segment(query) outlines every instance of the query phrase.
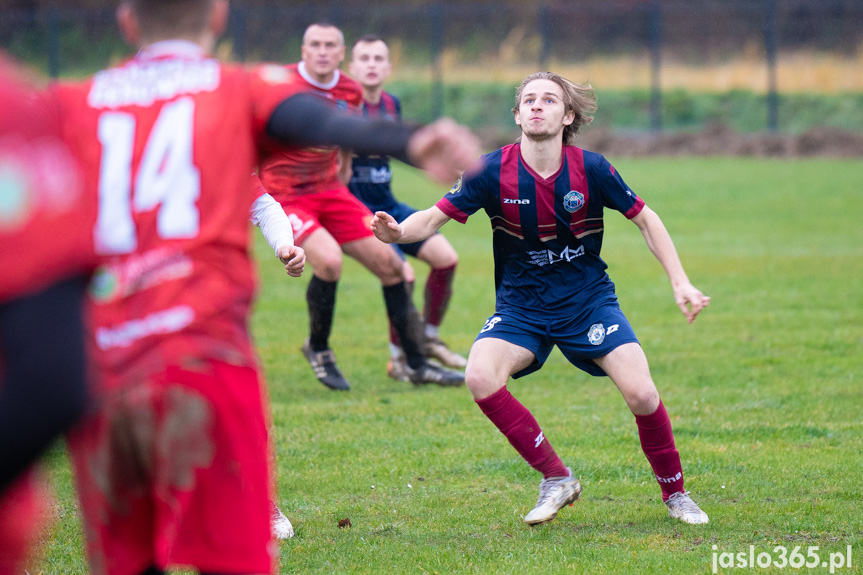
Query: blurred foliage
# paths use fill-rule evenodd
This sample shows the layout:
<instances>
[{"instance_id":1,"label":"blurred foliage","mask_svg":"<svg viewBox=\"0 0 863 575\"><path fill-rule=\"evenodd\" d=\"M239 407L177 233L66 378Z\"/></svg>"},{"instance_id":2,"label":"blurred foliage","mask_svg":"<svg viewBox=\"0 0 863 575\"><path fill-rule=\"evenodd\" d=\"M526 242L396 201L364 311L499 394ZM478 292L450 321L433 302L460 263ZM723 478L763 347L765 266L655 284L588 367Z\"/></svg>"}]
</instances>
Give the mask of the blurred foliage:
<instances>
[{"instance_id":1,"label":"blurred foliage","mask_svg":"<svg viewBox=\"0 0 863 575\"><path fill-rule=\"evenodd\" d=\"M740 90L723 93L702 93L677 89L661 94L662 129L673 131L689 131L702 129L706 125L723 124L740 133L765 131L767 127L767 96ZM476 129L495 130L502 133L516 132L511 111L514 101L515 85L496 83L465 83L444 85L444 113ZM797 135L817 126L827 126L863 132L863 93L844 93L834 95L812 94L785 94L780 96L779 129ZM598 110L592 126L620 131L650 131L651 94L649 90L597 90ZM405 117L426 122L433 117L433 84L413 82L393 82L388 89L401 98Z\"/></svg>"},{"instance_id":2,"label":"blurred foliage","mask_svg":"<svg viewBox=\"0 0 863 575\"><path fill-rule=\"evenodd\" d=\"M372 31L386 36L397 73L390 89L404 99L406 114L427 121L440 111L472 126L502 131L513 129L511 112L514 87L523 76L539 68L552 69L574 79L587 78L601 89L595 126L637 131L650 129L651 86L651 4L648 0L480 2L371 1L360 4L334 0L277 2L261 1L234 1L229 28L216 53L229 60L290 62L298 60L302 31L308 23L324 19L340 24L348 41ZM764 1L701 0L684 3L662 2L660 66L663 71L662 124L668 130L695 130L707 124L725 124L740 132L764 131L767 122L766 71L764 52ZM779 93L779 130L796 133L821 125L863 131L863 97L848 79L863 61L863 1L824 0L816 4L799 0L776 0L776 18L779 47L780 90L794 89L788 77L806 79L802 90L823 91L830 95ZM0 47L39 70L66 78L84 76L134 53L121 40L113 19L116 0L22 1L0 0ZM805 70L799 53L789 49L807 48ZM716 88L715 78L725 78L726 85Z\"/></svg>"}]
</instances>

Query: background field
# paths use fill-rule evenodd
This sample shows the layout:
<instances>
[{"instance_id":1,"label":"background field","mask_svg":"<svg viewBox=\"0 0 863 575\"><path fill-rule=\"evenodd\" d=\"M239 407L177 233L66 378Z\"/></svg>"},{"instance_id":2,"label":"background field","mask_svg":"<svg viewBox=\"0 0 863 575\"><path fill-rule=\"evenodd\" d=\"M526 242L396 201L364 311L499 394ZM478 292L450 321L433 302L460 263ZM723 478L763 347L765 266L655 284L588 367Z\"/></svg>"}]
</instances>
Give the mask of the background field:
<instances>
[{"instance_id":1,"label":"background field","mask_svg":"<svg viewBox=\"0 0 863 575\"><path fill-rule=\"evenodd\" d=\"M863 233L859 221L863 208L863 160L619 159L614 163L633 188L665 219L693 282L714 300L694 325L687 325L673 304L667 280L636 229L616 213L607 214L604 254L625 311L638 333L673 421L688 487L712 519L708 526L688 526L668 520L656 483L639 448L634 420L608 379L591 378L569 366L556 351L542 372L509 385L516 396L534 412L552 443L585 483L584 499L548 525L528 529L520 519L534 504L539 479L476 408L466 389L415 388L386 378L386 327L382 295L372 276L349 261L340 288L333 345L353 391L334 394L318 384L298 350L306 333L305 281L286 278L262 241L258 241L263 285L253 327L270 384L279 470L279 501L297 529L297 537L280 545L281 573L710 573L713 552L772 551L775 546L818 546L821 556L853 546L853 567L836 573L860 572L863 559L863 388ZM452 223L443 229L461 255L454 299L442 334L452 347L465 353L494 305L490 235L486 217L479 213L464 226ZM58 448L47 463L58 490L57 523L45 536L43 573L85 574L78 521L65 456ZM445 191L404 168L395 174L397 193L417 206L427 207Z\"/></svg>"}]
</instances>

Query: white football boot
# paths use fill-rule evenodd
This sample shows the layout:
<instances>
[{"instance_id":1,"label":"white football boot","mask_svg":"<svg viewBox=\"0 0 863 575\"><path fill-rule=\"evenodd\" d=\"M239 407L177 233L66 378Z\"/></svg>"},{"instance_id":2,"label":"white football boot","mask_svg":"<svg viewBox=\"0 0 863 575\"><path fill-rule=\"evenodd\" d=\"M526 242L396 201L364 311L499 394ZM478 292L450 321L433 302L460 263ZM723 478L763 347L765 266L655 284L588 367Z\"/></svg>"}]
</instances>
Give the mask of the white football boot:
<instances>
[{"instance_id":1,"label":"white football boot","mask_svg":"<svg viewBox=\"0 0 863 575\"><path fill-rule=\"evenodd\" d=\"M689 496L689 492L677 492L670 496L666 503L670 517L677 519L690 524L707 524L709 521L708 515L703 511L699 507Z\"/></svg>"},{"instance_id":2,"label":"white football boot","mask_svg":"<svg viewBox=\"0 0 863 575\"><path fill-rule=\"evenodd\" d=\"M288 518L287 518L275 504L273 504L273 510L271 520L272 530L276 538L280 540L285 540L293 537L295 533L292 525Z\"/></svg>"},{"instance_id":3,"label":"white football boot","mask_svg":"<svg viewBox=\"0 0 863 575\"><path fill-rule=\"evenodd\" d=\"M579 499L582 491L582 487L579 481L572 474L571 470L567 469L571 472L569 476L545 478L540 482L539 496L536 507L524 516L524 522L533 525L549 522L557 516L559 510L565 506L573 503Z\"/></svg>"}]
</instances>

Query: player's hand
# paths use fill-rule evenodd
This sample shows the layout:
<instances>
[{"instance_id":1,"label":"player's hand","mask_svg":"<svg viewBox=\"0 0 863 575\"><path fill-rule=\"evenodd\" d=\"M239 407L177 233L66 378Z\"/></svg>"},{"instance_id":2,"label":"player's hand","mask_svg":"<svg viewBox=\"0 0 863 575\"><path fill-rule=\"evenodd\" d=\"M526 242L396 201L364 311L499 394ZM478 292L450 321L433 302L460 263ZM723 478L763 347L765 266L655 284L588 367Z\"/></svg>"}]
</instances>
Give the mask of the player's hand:
<instances>
[{"instance_id":1,"label":"player's hand","mask_svg":"<svg viewBox=\"0 0 863 575\"><path fill-rule=\"evenodd\" d=\"M447 118L443 118L416 131L411 137L408 143L408 156L417 165L424 169L431 178L441 183L449 185L460 177L464 171L479 165L478 160L481 154L481 145L478 137L466 127L462 126Z\"/></svg>"},{"instance_id":2,"label":"player's hand","mask_svg":"<svg viewBox=\"0 0 863 575\"><path fill-rule=\"evenodd\" d=\"M297 246L281 247L279 254L279 258L285 266L287 274L292 277L300 277L304 271L305 263L305 254L303 249Z\"/></svg>"},{"instance_id":3,"label":"player's hand","mask_svg":"<svg viewBox=\"0 0 863 575\"><path fill-rule=\"evenodd\" d=\"M688 323L692 323L700 312L709 305L711 297L705 295L690 283L687 283L673 288L675 301L678 307L687 319Z\"/></svg>"},{"instance_id":4,"label":"player's hand","mask_svg":"<svg viewBox=\"0 0 863 575\"><path fill-rule=\"evenodd\" d=\"M402 237L403 233L400 225L392 216L387 213L382 211L378 211L374 215L371 221L370 227L376 237L380 240L386 243L393 243L397 241Z\"/></svg>"}]
</instances>

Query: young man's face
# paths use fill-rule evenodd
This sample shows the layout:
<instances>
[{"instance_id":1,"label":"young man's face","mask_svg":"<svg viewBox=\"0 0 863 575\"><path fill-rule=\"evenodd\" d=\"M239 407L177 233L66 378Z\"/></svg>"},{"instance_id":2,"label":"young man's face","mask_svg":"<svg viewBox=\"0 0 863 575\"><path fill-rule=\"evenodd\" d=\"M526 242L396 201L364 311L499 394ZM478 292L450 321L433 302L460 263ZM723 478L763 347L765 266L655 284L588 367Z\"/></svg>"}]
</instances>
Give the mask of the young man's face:
<instances>
[{"instance_id":1,"label":"young man's face","mask_svg":"<svg viewBox=\"0 0 863 575\"><path fill-rule=\"evenodd\" d=\"M328 81L345 57L345 48L342 34L335 26L324 27L316 25L312 25L305 31L302 48L302 58L308 72L321 81Z\"/></svg>"},{"instance_id":2,"label":"young man's face","mask_svg":"<svg viewBox=\"0 0 863 575\"><path fill-rule=\"evenodd\" d=\"M515 122L521 129L524 136L535 141L541 141L555 138L562 139L562 132L564 127L572 123L574 119L574 111L566 111L563 99L563 89L554 81L543 79L538 79L530 82L524 87L515 117Z\"/></svg>"},{"instance_id":3,"label":"young man's face","mask_svg":"<svg viewBox=\"0 0 863 575\"><path fill-rule=\"evenodd\" d=\"M355 45L352 51L352 59L350 65L350 74L365 88L377 88L381 86L390 74L391 70L388 47L382 40L371 42L361 42Z\"/></svg>"}]
</instances>

